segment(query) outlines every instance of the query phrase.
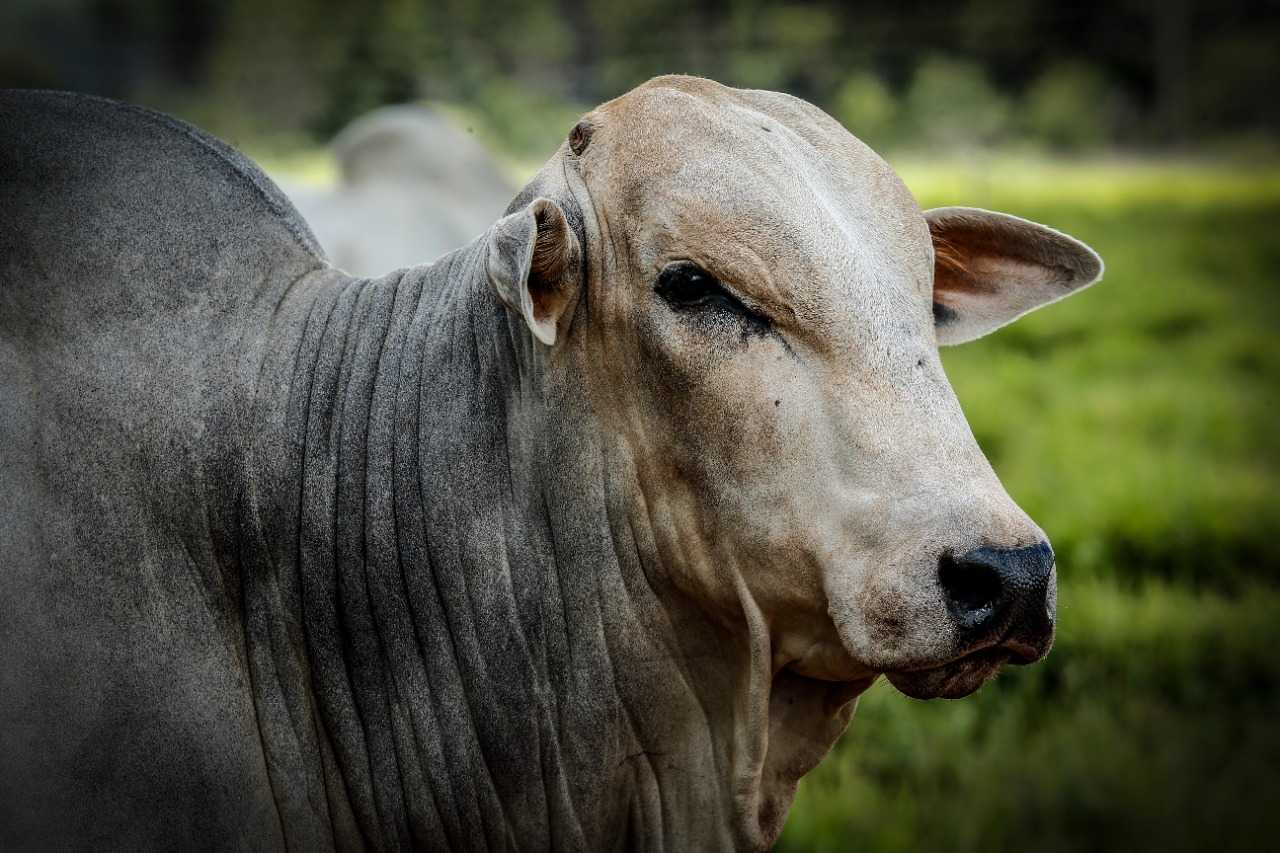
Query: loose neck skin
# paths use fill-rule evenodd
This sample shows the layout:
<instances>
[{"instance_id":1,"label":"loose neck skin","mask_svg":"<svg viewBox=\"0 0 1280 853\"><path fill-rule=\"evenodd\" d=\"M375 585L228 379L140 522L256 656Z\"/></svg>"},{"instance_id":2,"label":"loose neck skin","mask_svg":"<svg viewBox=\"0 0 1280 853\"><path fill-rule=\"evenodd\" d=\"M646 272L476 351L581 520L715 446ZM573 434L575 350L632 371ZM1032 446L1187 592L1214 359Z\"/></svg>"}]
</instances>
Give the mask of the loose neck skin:
<instances>
[{"instance_id":1,"label":"loose neck skin","mask_svg":"<svg viewBox=\"0 0 1280 853\"><path fill-rule=\"evenodd\" d=\"M430 267L361 282L327 269L296 282L272 317L255 408L242 516L224 538L227 555L239 562L252 689L285 843L293 849L418 846L427 849L618 849L763 849L773 842L798 780L825 753L853 711L839 687L773 671L766 623L743 589L742 623L728 626L662 586L663 569L629 480L626 444L603 431L583 398L581 364L548 354L487 290L483 238Z\"/></svg>"}]
</instances>

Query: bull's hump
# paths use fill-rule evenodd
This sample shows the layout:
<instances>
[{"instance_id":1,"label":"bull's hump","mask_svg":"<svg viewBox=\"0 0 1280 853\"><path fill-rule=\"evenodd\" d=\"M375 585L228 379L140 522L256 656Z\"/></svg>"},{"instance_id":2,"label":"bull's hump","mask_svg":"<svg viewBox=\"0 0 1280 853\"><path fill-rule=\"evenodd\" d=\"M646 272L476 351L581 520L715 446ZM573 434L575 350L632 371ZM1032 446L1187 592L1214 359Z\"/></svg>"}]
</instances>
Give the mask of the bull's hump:
<instances>
[{"instance_id":1,"label":"bull's hump","mask_svg":"<svg viewBox=\"0 0 1280 853\"><path fill-rule=\"evenodd\" d=\"M129 282L136 299L143 281L193 292L201 287L222 289L238 281L259 281L284 265L296 272L323 265L323 252L307 224L284 195L252 162L228 145L185 122L151 110L84 94L18 90L0 92L0 254L9 262L1 272L5 288L24 286L83 289Z\"/></svg>"},{"instance_id":2,"label":"bull's hump","mask_svg":"<svg viewBox=\"0 0 1280 853\"><path fill-rule=\"evenodd\" d=\"M129 181L147 201L154 201L160 184L177 185L208 200L211 209L216 209L224 180L242 183L264 215L279 219L297 243L322 258L323 252L310 229L288 199L258 167L236 149L185 121L153 110L92 95L69 92L12 90L0 91L0 113L7 117L0 125L0 150L10 154L24 147L58 159L56 165L65 170L92 163L87 177L103 178L114 148L119 155L115 165L129 169Z\"/></svg>"}]
</instances>

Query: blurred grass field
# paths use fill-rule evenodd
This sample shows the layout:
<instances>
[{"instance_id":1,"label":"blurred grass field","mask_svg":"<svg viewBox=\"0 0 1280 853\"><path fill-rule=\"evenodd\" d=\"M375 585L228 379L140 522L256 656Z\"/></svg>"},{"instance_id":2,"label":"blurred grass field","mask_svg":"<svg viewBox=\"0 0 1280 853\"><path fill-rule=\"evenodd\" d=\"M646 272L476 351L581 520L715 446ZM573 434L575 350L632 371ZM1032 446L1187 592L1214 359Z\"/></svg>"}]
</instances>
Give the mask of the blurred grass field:
<instances>
[{"instance_id":1,"label":"blurred grass field","mask_svg":"<svg viewBox=\"0 0 1280 853\"><path fill-rule=\"evenodd\" d=\"M1180 164L1060 163L1003 159L948 166L894 163L925 207L959 204L988 207L1049 224L1089 242L1108 263L1104 282L977 342L944 351L944 363L976 435L1010 493L1051 536L1059 562L1059 637L1050 657L1035 667L1007 670L977 695L957 702L910 700L882 681L865 694L849 731L824 763L803 781L778 851L1272 850L1280 791L1280 557L1274 541L1280 526L1280 345L1280 170Z\"/></svg>"}]
</instances>

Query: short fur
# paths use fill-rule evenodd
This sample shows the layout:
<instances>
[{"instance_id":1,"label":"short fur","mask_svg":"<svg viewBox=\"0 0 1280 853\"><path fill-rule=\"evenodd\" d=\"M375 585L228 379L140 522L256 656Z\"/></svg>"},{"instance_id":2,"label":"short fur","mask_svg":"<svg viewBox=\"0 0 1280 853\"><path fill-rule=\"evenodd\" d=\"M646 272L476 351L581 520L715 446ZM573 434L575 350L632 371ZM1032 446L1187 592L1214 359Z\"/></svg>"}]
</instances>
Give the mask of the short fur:
<instances>
[{"instance_id":1,"label":"short fur","mask_svg":"<svg viewBox=\"0 0 1280 853\"><path fill-rule=\"evenodd\" d=\"M1044 534L1006 497L969 432L939 364L932 314L934 257L927 220L889 168L829 118L801 100L686 78L660 78L590 114L590 145L562 148L487 234L433 264L361 280L328 266L306 225L251 162L191 126L148 111L83 96L14 92L0 98L0 742L0 850L766 850L777 837L800 777L818 763L850 721L857 695L882 673L916 696L959 696L978 688L1016 648L1046 648L1051 635L970 637L950 617L937 578L940 557L978 547L1041 544ZM671 262L700 264L763 318L747 336L731 311L672 310L653 285ZM1077 243L1049 240L1077 287L1096 272ZM1027 269L1020 222L979 215Z\"/></svg>"}]
</instances>

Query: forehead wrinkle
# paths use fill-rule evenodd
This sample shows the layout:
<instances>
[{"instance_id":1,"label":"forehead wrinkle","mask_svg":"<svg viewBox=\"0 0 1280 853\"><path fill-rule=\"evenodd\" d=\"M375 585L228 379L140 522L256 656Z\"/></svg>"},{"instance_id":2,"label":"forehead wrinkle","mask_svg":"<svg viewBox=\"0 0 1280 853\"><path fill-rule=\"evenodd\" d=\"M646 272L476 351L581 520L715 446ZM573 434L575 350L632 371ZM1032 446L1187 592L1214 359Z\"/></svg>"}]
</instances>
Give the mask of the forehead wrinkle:
<instances>
[{"instance_id":1,"label":"forehead wrinkle","mask_svg":"<svg viewBox=\"0 0 1280 853\"><path fill-rule=\"evenodd\" d=\"M594 153L610 159L609 180L619 220L634 243L636 268L650 277L673 252L733 271L746 295L795 315L802 324L846 325L851 311L879 314L889 308L912 311L927 303L931 269L925 270L929 234L913 198L877 156L828 118L790 109L777 119L757 108L749 93L726 89L727 97L655 87L601 107L601 131L593 142ZM737 245L747 245L752 259L725 249Z\"/></svg>"},{"instance_id":2,"label":"forehead wrinkle","mask_svg":"<svg viewBox=\"0 0 1280 853\"><path fill-rule=\"evenodd\" d=\"M705 259L738 277L746 295L791 314L802 323L845 322L849 311L869 299L868 288L878 283L880 290L913 286L909 276L893 274L905 251L880 226L875 213L838 199L825 175L803 161L791 161L787 173L780 169L759 172L740 162L722 161L709 172L704 164L684 164L679 171L686 179L666 184L676 191L649 194L640 225L659 229L668 252L676 251L696 260ZM685 193L683 186L707 186L707 192Z\"/></svg>"}]
</instances>

